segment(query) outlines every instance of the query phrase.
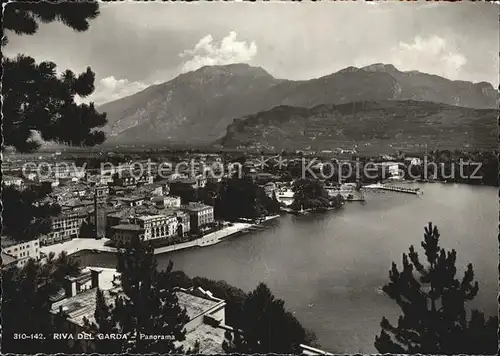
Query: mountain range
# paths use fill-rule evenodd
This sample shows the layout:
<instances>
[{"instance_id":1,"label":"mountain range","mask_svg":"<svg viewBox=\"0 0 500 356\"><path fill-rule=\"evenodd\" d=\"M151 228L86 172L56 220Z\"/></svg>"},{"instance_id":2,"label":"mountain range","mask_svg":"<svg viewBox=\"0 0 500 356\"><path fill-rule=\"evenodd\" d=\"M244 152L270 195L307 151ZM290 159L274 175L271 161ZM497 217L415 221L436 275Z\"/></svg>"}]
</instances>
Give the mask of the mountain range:
<instances>
[{"instance_id":1,"label":"mountain range","mask_svg":"<svg viewBox=\"0 0 500 356\"><path fill-rule=\"evenodd\" d=\"M454 115L462 121L469 121L462 115L490 115L480 110L456 109L451 107L460 107L474 109L495 109L499 101L499 92L487 82L474 83L463 81L454 81L438 76L415 71L403 72L391 65L379 63L360 68L349 67L332 74L315 79L296 81L275 78L263 69L245 64L235 64L220 66L206 66L194 71L182 74L170 81L149 87L138 93L100 106L97 110L108 113L108 125L105 129L108 135L108 142L119 143L152 142L205 144L215 142L230 146L240 146L234 133L242 129L249 130L252 122L257 121L262 130L266 118L275 114L283 116L290 112L289 118L280 121L282 130L291 117L297 114L307 121L316 119L319 112L343 124L342 129L348 131L360 127L360 122L349 120L354 114L346 108L362 104L342 106L342 104L368 102L357 115L375 115L411 118L416 115L411 111L427 108L433 113L428 120L435 118L436 111L457 113L446 118L447 126ZM407 101L410 105L392 103L395 101ZM442 104L439 110L432 103ZM249 136L255 135L258 131L252 130ZM469 123L477 123L476 116ZM289 132L289 140L295 136ZM389 119L386 124L393 125ZM250 120L245 124L240 122Z\"/></svg>"}]
</instances>

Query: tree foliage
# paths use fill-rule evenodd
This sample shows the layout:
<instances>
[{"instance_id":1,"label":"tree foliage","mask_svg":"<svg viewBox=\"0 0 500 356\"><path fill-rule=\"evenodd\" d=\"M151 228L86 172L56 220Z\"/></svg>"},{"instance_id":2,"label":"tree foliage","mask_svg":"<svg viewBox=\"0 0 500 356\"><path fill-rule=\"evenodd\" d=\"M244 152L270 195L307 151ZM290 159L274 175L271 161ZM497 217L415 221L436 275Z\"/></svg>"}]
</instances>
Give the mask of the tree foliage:
<instances>
[{"instance_id":1,"label":"tree foliage","mask_svg":"<svg viewBox=\"0 0 500 356\"><path fill-rule=\"evenodd\" d=\"M101 333L105 335L119 334L119 328L116 324L113 312L112 305L108 305L106 299L105 292L98 288L96 290L96 308L94 314L94 321L90 321L86 318L84 318L84 325L86 329L92 333ZM108 354L120 352L123 348L123 344L122 340L102 339L97 338L94 342L95 351L104 354Z\"/></svg>"},{"instance_id":2,"label":"tree foliage","mask_svg":"<svg viewBox=\"0 0 500 356\"><path fill-rule=\"evenodd\" d=\"M330 205L329 197L328 193L324 188L323 183L316 179L309 179L303 178L295 181L293 186L294 196L294 200L290 207L293 209L298 210L302 208L305 209L316 209L329 207Z\"/></svg>"},{"instance_id":3,"label":"tree foliage","mask_svg":"<svg viewBox=\"0 0 500 356\"><path fill-rule=\"evenodd\" d=\"M478 284L474 279L473 267L469 263L462 279L456 278L456 250L447 251L439 246L439 230L430 223L425 229L423 245L427 262L421 263L418 254L411 245L409 254L403 254L403 268L400 272L394 262L389 275L391 281L383 287L383 291L392 299L396 301L403 313L398 320L397 326L392 324L384 317L381 323L382 331L376 338L375 345L379 352L387 353L459 354L464 353L485 354L496 353L498 347L497 332L498 318L485 319L481 312L472 311L470 318L466 308L466 303L472 300L477 294L479 289Z\"/></svg>"},{"instance_id":4,"label":"tree foliage","mask_svg":"<svg viewBox=\"0 0 500 356\"><path fill-rule=\"evenodd\" d=\"M86 97L94 91L94 74L88 67L85 73L78 75L67 69L60 77L56 72L56 65L51 62L44 62L37 64L33 58L24 55L20 55L14 59L6 58L3 63L4 69L2 90L3 98L3 112L4 118L3 125L5 146L11 146L21 152L32 152L39 148L40 143L34 140L34 133L38 132L43 140L74 146L92 146L104 142L105 136L103 132L94 130L107 124L106 114L97 112L93 103L87 104L75 104L75 96Z\"/></svg>"},{"instance_id":5,"label":"tree foliage","mask_svg":"<svg viewBox=\"0 0 500 356\"><path fill-rule=\"evenodd\" d=\"M226 341L222 344L226 352L235 353L246 353L250 354L257 353L272 353L295 354L301 353L300 344L310 344L314 342L314 336L306 331L292 314L284 309L284 300L275 298L269 289L265 284L260 283L257 288L248 295L244 302L242 307L241 322L235 332L226 334Z\"/></svg>"},{"instance_id":6,"label":"tree foliage","mask_svg":"<svg viewBox=\"0 0 500 356\"><path fill-rule=\"evenodd\" d=\"M3 229L2 234L19 241L29 241L41 235L49 232L51 228L51 216L57 215L60 211L60 206L49 201L43 201L47 193L35 186L33 186L25 190L19 190L11 186L3 187L2 195L3 209L2 213L3 225Z\"/></svg>"},{"instance_id":7,"label":"tree foliage","mask_svg":"<svg viewBox=\"0 0 500 356\"><path fill-rule=\"evenodd\" d=\"M2 270L2 352L27 354L63 352L68 350L62 349L63 343L54 341L49 338L35 338L23 340L16 340L13 335L24 333L31 335L38 335L42 334L46 336L53 332L57 331L51 321L50 312L51 302L50 298L58 293L63 286L64 277L80 275L80 265L63 252L56 259L54 254L49 255L45 263L41 263L32 259L22 268L13 267Z\"/></svg>"},{"instance_id":8,"label":"tree foliage","mask_svg":"<svg viewBox=\"0 0 500 356\"><path fill-rule=\"evenodd\" d=\"M257 203L257 187L248 176L241 178L235 176L225 181L220 192L220 198L216 205L219 215L226 218L228 220L235 220L239 218L250 218L252 219L260 216L261 212L260 208Z\"/></svg>"},{"instance_id":9,"label":"tree foliage","mask_svg":"<svg viewBox=\"0 0 500 356\"><path fill-rule=\"evenodd\" d=\"M4 30L13 32L19 35L32 35L36 33L39 27L39 22L48 23L56 21L60 21L67 26L78 32L86 31L89 27L89 20L94 19L99 15L99 8L97 2L83 2L75 3L50 1L29 1L17 1L19 2L10 3L5 6L3 10L3 24ZM4 36L2 45L7 44L7 36Z\"/></svg>"},{"instance_id":10,"label":"tree foliage","mask_svg":"<svg viewBox=\"0 0 500 356\"><path fill-rule=\"evenodd\" d=\"M84 98L93 93L95 76L90 68L78 75L69 70L64 71L60 76L56 72L56 64L49 62L36 63L35 59L22 54L13 59L4 57L2 90L3 98L3 129L4 147L10 146L21 152L32 152L41 147L34 134L38 132L43 140L74 146L92 146L105 142L104 132L95 129L105 126L107 122L105 113L98 113L93 104L78 104L74 101L76 96ZM70 3L59 2L55 4L44 2L16 2L8 4L4 7L4 29L19 35L31 35L36 33L39 22L46 23L58 21L77 31L84 31L88 29L90 20L98 16L99 12L98 4L94 2ZM7 36L4 36L2 45L7 44Z\"/></svg>"},{"instance_id":11,"label":"tree foliage","mask_svg":"<svg viewBox=\"0 0 500 356\"><path fill-rule=\"evenodd\" d=\"M206 203L214 205L214 212L217 218L232 221L242 218L254 219L264 215L275 214L279 212L280 208L279 202L274 198L267 196L263 188L254 183L248 175L241 178L235 176L222 182L217 185L213 184L206 186L202 195Z\"/></svg>"}]
</instances>

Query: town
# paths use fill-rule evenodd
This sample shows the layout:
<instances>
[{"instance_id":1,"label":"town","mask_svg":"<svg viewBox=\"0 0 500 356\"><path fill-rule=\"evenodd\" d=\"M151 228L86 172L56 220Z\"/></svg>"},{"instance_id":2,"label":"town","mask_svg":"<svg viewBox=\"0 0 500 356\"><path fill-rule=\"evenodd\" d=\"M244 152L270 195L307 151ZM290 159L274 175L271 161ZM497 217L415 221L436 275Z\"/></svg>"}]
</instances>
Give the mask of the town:
<instances>
[{"instance_id":1,"label":"town","mask_svg":"<svg viewBox=\"0 0 500 356\"><path fill-rule=\"evenodd\" d=\"M352 2L347 6L326 2L299 6L249 3L148 4L95 2L55 3L17 1L4 6L2 97L2 253L2 352L17 354L273 354L298 355L371 354L494 354L498 349L497 211L498 167L498 63L484 59L498 54L498 20L490 2L453 7L415 2L406 6L381 2Z\"/></svg>"},{"instance_id":2,"label":"town","mask_svg":"<svg viewBox=\"0 0 500 356\"><path fill-rule=\"evenodd\" d=\"M44 195L36 203L59 206L59 214L50 217L47 231L37 238L18 245L6 236L2 237L4 264L12 263L22 266L29 258L42 259L47 253L65 251L72 253L86 249L113 252L120 245L140 236L155 247L158 254L189 247L210 245L250 227L276 217L285 212L298 214L306 210L318 212L338 208L346 202L364 202L366 189L390 190L418 194L422 191L397 186L398 182L412 181L445 181L439 170L431 171L424 176L422 167L426 158L440 156L440 151L430 156L384 155L368 157L359 155L355 149L341 149L329 151L301 151L293 153L205 152L186 150L166 150L162 152L143 152L129 148L118 153L100 150L89 154L71 150L40 153L36 156L27 157L6 153L3 167L3 186L21 190L38 190ZM260 194L259 198L264 201L265 209L243 211L239 214L228 214L232 209L230 199L222 200L228 181L235 178L239 181L248 181ZM314 192L307 192L308 196L300 196L298 184L319 184L325 196L314 196ZM363 166L362 174L356 176L359 166ZM470 168L469 176L477 169ZM417 176L411 174L415 169Z\"/></svg>"}]
</instances>

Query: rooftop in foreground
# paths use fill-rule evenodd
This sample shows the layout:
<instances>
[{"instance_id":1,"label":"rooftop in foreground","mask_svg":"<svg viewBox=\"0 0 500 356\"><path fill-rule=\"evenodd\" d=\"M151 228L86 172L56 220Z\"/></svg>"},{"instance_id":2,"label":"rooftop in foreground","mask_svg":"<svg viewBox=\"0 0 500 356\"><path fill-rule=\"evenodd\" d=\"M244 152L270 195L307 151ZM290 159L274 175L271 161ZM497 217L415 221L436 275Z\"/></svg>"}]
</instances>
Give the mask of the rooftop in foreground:
<instances>
[{"instance_id":1,"label":"rooftop in foreground","mask_svg":"<svg viewBox=\"0 0 500 356\"><path fill-rule=\"evenodd\" d=\"M96 306L96 288L92 288L69 298L62 299L52 304L51 313L56 314L62 311L66 313L69 321L83 327L85 316L91 323L94 319L94 314ZM195 295L180 289L176 291L180 307L185 308L190 321L191 320L219 305L224 304L226 302L217 298L210 299ZM106 280L104 284L103 277L99 278L101 283L100 288L103 292L105 298L108 303L112 304L116 295L122 292L120 287L114 286L112 282L113 276L117 274L116 270L112 269L91 268L97 270L103 270L101 274L105 273Z\"/></svg>"},{"instance_id":2,"label":"rooftop in foreground","mask_svg":"<svg viewBox=\"0 0 500 356\"><path fill-rule=\"evenodd\" d=\"M196 296L186 292L179 290L176 294L178 298L179 304L181 307L186 308L187 313L189 318L192 319L205 312L224 302L222 301L212 300Z\"/></svg>"},{"instance_id":3,"label":"rooftop in foreground","mask_svg":"<svg viewBox=\"0 0 500 356\"><path fill-rule=\"evenodd\" d=\"M186 337L182 344L184 347L184 353L190 349L194 349L197 342L199 343L200 351L204 354L214 354L221 355L225 353L222 347L222 344L225 339L225 330L221 328L215 328L209 325L205 324L201 324L190 332L186 334Z\"/></svg>"}]
</instances>

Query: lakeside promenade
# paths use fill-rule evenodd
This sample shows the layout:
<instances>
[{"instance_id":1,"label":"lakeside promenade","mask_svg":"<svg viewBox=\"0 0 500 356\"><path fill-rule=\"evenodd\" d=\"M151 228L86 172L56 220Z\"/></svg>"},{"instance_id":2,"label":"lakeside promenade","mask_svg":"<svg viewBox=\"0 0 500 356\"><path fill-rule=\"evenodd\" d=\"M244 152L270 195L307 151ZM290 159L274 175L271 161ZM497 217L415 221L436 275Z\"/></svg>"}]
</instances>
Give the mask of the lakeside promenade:
<instances>
[{"instance_id":1,"label":"lakeside promenade","mask_svg":"<svg viewBox=\"0 0 500 356\"><path fill-rule=\"evenodd\" d=\"M161 247L155 249L153 254L157 255L193 247L204 247L216 244L226 238L253 227L261 225L262 223L251 223L237 222L220 230L219 230L206 235L200 238L182 243ZM69 255L86 250L93 251L113 253L117 252L116 248L104 245L111 239L104 238L99 240L90 238L76 238L69 241L62 243L41 247L41 252L47 255L52 252L57 255L64 251ZM265 217L263 224L265 222L279 217L280 215Z\"/></svg>"}]
</instances>

